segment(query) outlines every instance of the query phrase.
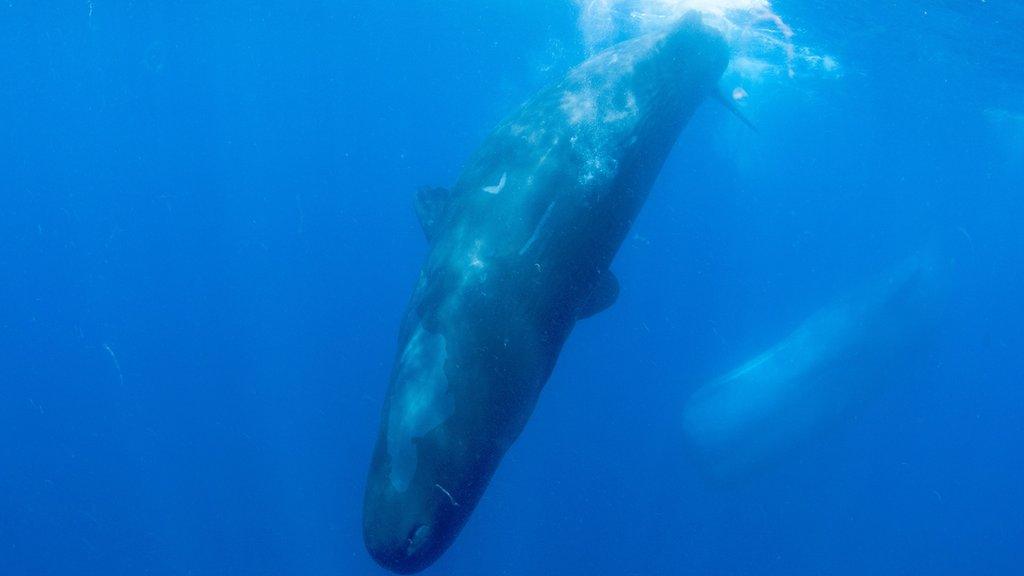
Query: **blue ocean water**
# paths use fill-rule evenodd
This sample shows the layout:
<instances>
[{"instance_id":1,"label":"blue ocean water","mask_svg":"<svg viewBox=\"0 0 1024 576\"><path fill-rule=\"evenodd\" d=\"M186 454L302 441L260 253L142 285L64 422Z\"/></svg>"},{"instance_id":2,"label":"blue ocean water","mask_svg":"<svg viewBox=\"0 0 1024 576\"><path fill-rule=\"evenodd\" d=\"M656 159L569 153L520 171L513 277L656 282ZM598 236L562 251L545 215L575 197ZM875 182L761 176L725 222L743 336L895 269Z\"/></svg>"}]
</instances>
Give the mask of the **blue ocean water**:
<instances>
[{"instance_id":1,"label":"blue ocean water","mask_svg":"<svg viewBox=\"0 0 1024 576\"><path fill-rule=\"evenodd\" d=\"M411 203L418 186L452 184L475 147L506 114L589 54L580 7L571 2L130 2L0 2L0 574L84 574L383 574L363 548L361 518L363 490L402 315L427 249ZM1024 372L1021 292L1024 282L1024 7L1006 0L837 3L779 0L771 6L792 30L801 63L793 73L727 77L749 94L742 104L757 133L709 101L685 129L613 267L623 287L614 307L577 325L530 421L454 547L426 574L1014 574L1024 538ZM775 465L726 486L706 481L682 445L681 413L694 388L778 341L814 310L923 245L943 245L956 259L951 302L915 380L890 385L843 423L810 439ZM836 66L811 66L826 54Z\"/></svg>"}]
</instances>

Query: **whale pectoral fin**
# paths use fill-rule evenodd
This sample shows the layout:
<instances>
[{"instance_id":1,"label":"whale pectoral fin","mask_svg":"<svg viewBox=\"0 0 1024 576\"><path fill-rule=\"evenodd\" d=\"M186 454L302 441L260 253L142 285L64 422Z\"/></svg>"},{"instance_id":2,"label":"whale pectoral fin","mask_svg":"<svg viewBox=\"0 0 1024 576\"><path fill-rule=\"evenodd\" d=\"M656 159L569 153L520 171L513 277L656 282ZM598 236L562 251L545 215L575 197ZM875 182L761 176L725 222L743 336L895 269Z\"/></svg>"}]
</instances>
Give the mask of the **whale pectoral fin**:
<instances>
[{"instance_id":1,"label":"whale pectoral fin","mask_svg":"<svg viewBox=\"0 0 1024 576\"><path fill-rule=\"evenodd\" d=\"M620 289L618 280L612 272L609 270L603 274L591 293L587 301L580 310L577 316L578 319L588 318L610 307L616 301Z\"/></svg>"},{"instance_id":2,"label":"whale pectoral fin","mask_svg":"<svg viewBox=\"0 0 1024 576\"><path fill-rule=\"evenodd\" d=\"M733 100L718 90L714 90L711 96L730 112L734 115L744 124L755 133L759 133L759 131L755 124L741 111Z\"/></svg>"},{"instance_id":3,"label":"whale pectoral fin","mask_svg":"<svg viewBox=\"0 0 1024 576\"><path fill-rule=\"evenodd\" d=\"M438 187L422 187L417 191L415 205L417 215L428 241L432 243L437 237L450 196L449 190Z\"/></svg>"}]
</instances>

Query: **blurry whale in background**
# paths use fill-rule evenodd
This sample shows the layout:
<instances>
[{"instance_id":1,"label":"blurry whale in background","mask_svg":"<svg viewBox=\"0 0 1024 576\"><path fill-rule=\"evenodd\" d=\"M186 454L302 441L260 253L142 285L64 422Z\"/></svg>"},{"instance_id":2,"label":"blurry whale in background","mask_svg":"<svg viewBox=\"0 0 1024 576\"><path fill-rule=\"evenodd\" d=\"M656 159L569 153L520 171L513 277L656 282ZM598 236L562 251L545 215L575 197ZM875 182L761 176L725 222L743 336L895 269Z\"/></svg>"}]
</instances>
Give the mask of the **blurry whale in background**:
<instances>
[{"instance_id":1,"label":"blurry whale in background","mask_svg":"<svg viewBox=\"0 0 1024 576\"><path fill-rule=\"evenodd\" d=\"M506 451L522 431L576 321L598 312L613 303L619 289L609 267L681 130L699 105L713 93L730 57L724 38L690 14L666 31L617 44L570 71L563 81L537 95L495 129L472 158L451 192L436 188L421 190L416 207L431 247L400 331L398 352L384 406L364 499L364 541L374 560L392 571L408 573L426 568L448 548L471 514Z\"/></svg>"},{"instance_id":2,"label":"blurry whale in background","mask_svg":"<svg viewBox=\"0 0 1024 576\"><path fill-rule=\"evenodd\" d=\"M684 410L684 429L689 444L708 476L717 480L734 480L769 462L842 417L870 393L904 375L908 362L921 357L914 352L940 318L948 287L944 266L926 257L914 256L874 281L812 315L782 341L693 393Z\"/></svg>"}]
</instances>

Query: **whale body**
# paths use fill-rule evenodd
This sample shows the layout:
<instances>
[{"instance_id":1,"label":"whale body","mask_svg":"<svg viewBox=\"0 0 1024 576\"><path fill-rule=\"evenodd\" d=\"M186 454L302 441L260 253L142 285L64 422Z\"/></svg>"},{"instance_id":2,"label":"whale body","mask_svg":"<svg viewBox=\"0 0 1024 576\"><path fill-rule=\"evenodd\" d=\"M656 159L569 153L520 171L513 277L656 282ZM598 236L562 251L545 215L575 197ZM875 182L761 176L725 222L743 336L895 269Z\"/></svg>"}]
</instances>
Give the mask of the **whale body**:
<instances>
[{"instance_id":1,"label":"whale body","mask_svg":"<svg viewBox=\"0 0 1024 576\"><path fill-rule=\"evenodd\" d=\"M690 14L664 32L641 37L610 47L570 71L563 80L526 102L487 137L450 191L432 187L419 192L416 208L431 248L400 329L398 350L384 405L364 498L364 542L377 563L395 572L412 573L429 566L449 547L469 517L506 451L523 429L576 321L610 306L617 294L619 285L608 269L681 130L701 103L714 91L730 57L724 38Z\"/></svg>"},{"instance_id":2,"label":"whale body","mask_svg":"<svg viewBox=\"0 0 1024 576\"><path fill-rule=\"evenodd\" d=\"M785 338L730 371L700 387L685 404L683 422L687 443L709 480L733 482L770 463L837 422L874 393L913 372L930 333L941 317L948 291L947 266L929 255L915 255L812 314Z\"/></svg>"}]
</instances>

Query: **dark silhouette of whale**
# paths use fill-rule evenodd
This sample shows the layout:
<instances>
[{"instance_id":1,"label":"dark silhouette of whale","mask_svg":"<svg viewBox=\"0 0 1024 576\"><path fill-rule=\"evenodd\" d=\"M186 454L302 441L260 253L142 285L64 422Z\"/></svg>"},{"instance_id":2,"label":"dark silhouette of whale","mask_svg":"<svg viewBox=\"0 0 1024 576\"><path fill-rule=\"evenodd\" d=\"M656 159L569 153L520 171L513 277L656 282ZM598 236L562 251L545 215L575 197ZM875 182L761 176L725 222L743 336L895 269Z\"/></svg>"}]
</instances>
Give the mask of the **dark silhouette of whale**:
<instances>
[{"instance_id":1,"label":"dark silhouette of whale","mask_svg":"<svg viewBox=\"0 0 1024 576\"><path fill-rule=\"evenodd\" d=\"M723 482L740 481L840 422L879 390L911 375L923 363L929 337L941 319L950 288L950 263L925 252L913 255L891 269L812 314L781 341L695 391L685 407L683 422L688 446L708 479Z\"/></svg>"},{"instance_id":2,"label":"dark silhouette of whale","mask_svg":"<svg viewBox=\"0 0 1024 576\"><path fill-rule=\"evenodd\" d=\"M506 451L522 431L576 321L612 305L619 285L608 269L682 128L702 102L717 91L717 83L730 58L725 40L691 13L666 32L644 36L611 47L572 69L562 81L536 95L496 128L472 158L452 190L423 189L417 198L417 210L431 248L400 330L399 347L383 410L364 500L364 541L375 561L394 572L412 573L429 566L448 548L471 514Z\"/></svg>"}]
</instances>

